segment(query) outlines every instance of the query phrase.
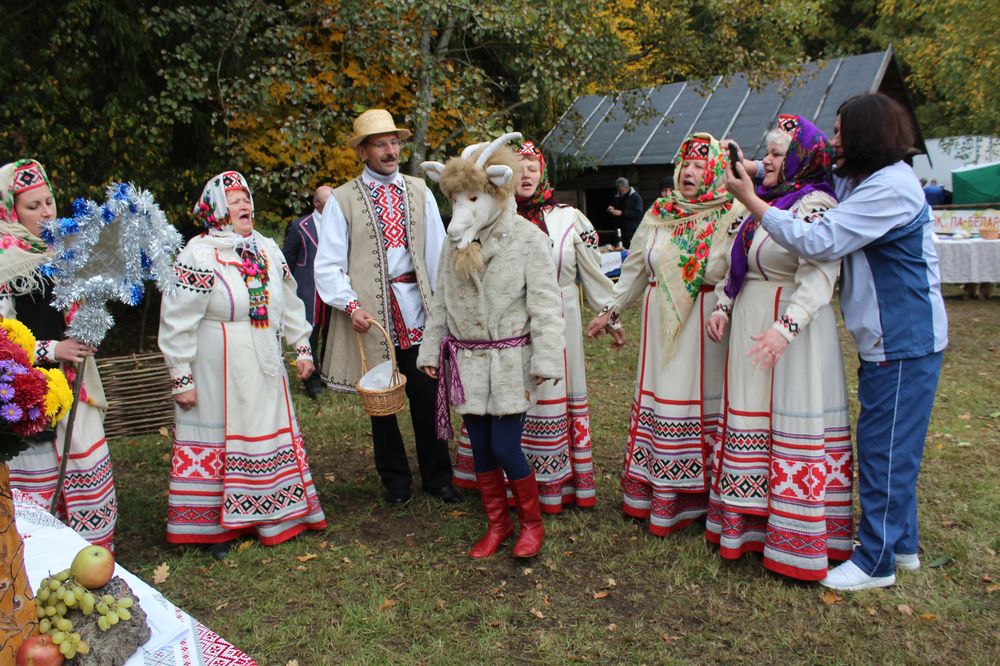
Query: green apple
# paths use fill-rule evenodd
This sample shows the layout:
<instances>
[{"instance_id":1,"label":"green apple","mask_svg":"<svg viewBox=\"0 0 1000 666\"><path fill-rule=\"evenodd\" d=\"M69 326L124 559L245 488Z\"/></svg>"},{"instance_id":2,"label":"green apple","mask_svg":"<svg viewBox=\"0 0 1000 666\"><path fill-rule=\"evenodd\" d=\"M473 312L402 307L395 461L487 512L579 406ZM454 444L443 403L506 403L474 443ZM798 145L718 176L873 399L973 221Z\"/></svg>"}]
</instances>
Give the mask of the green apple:
<instances>
[{"instance_id":1,"label":"green apple","mask_svg":"<svg viewBox=\"0 0 1000 666\"><path fill-rule=\"evenodd\" d=\"M95 590L107 584L114 574L115 562L113 554L107 549L101 546L91 545L80 550L74 558L70 568L71 575L79 584L90 590Z\"/></svg>"}]
</instances>

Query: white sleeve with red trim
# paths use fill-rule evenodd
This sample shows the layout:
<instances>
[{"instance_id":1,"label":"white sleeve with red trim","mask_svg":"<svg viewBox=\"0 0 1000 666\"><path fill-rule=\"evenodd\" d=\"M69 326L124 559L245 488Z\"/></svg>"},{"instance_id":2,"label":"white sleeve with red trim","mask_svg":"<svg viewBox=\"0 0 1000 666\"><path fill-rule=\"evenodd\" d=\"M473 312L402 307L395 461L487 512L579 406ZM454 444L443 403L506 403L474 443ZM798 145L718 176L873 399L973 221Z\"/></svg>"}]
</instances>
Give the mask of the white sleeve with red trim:
<instances>
[{"instance_id":1,"label":"white sleeve with red trim","mask_svg":"<svg viewBox=\"0 0 1000 666\"><path fill-rule=\"evenodd\" d=\"M164 293L162 297L158 343L172 380L172 393L176 395L196 388L190 364L197 355L197 329L206 311L215 282L215 274L210 253L204 248L198 248L198 238L191 240L177 258L174 265L176 288L172 294Z\"/></svg>"}]
</instances>

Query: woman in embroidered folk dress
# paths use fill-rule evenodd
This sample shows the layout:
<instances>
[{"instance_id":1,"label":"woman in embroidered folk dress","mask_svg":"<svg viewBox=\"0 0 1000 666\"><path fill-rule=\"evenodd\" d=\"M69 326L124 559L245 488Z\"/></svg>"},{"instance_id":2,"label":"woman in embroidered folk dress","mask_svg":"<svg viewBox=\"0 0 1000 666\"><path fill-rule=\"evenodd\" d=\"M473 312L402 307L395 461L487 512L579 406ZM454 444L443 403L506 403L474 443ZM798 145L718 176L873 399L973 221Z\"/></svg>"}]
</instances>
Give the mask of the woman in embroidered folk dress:
<instances>
[{"instance_id":1,"label":"woman in embroidered folk dress","mask_svg":"<svg viewBox=\"0 0 1000 666\"><path fill-rule=\"evenodd\" d=\"M0 167L0 315L21 320L36 336L36 358L38 363L61 363L71 382L76 368L67 364L83 363L84 383L77 409L66 475L62 491L63 503L57 510L66 523L90 542L112 548L117 518L117 504L109 452L105 439L103 423L107 402L93 356L95 349L77 340L65 337L67 315L50 307L53 283L41 274L41 265L49 259L45 243L40 239L41 223L56 218L56 205L48 178L41 164L34 160L24 159ZM9 462L11 485L30 495L46 508L50 505L57 481L65 430L64 420L58 424L55 432L42 433L36 444Z\"/></svg>"},{"instance_id":2,"label":"woman in embroidered folk dress","mask_svg":"<svg viewBox=\"0 0 1000 666\"><path fill-rule=\"evenodd\" d=\"M542 510L548 513L559 513L565 503L589 508L596 504L580 306L580 288L591 306L598 309L611 300L613 282L601 271L599 255L596 250L597 235L591 223L578 209L557 203L548 178L544 156L532 142L526 141L517 150L522 168L516 196L518 214L532 222L549 235L561 294L562 312L566 328L565 381L557 384L547 382L536 388L536 402L526 413L522 436L522 447L535 473ZM468 434L463 427L459 440L455 470L455 485L478 489ZM623 343L624 337L620 325L614 332L617 342Z\"/></svg>"},{"instance_id":3,"label":"woman in embroidered folk dress","mask_svg":"<svg viewBox=\"0 0 1000 666\"><path fill-rule=\"evenodd\" d=\"M703 327L715 304L714 285L724 277L731 229L741 209L724 190L724 172L729 162L718 141L707 133L694 133L682 144L674 174L674 187L671 197L658 199L645 216L632 241L632 250L624 262L613 300L588 326L588 335L598 336L620 311L641 296L643 304L636 387L632 406L622 480L625 515L650 520L649 531L664 537L690 524L706 513L712 457L720 422L725 350L707 340Z\"/></svg>"},{"instance_id":4,"label":"woman in embroidered folk dress","mask_svg":"<svg viewBox=\"0 0 1000 666\"><path fill-rule=\"evenodd\" d=\"M717 288L718 303L708 325L710 336L720 341L731 314L722 447L716 461L706 532L707 540L719 544L721 556L732 560L747 552L763 552L765 568L801 580L820 580L826 575L829 559L845 559L851 553L853 529L851 511L852 465L848 400L838 330L830 304L841 261L819 262L799 258L774 242L754 217L748 216L735 236L727 280ZM805 118L781 114L777 127L768 134L763 181L757 192L762 199L807 220L837 205L830 179L833 153L825 136Z\"/></svg>"},{"instance_id":5,"label":"woman in embroidered folk dress","mask_svg":"<svg viewBox=\"0 0 1000 666\"><path fill-rule=\"evenodd\" d=\"M947 324L933 239L933 221L918 180L904 160L914 145L915 135L910 116L902 105L883 94L866 94L848 100L838 109L831 143L836 152L835 188L841 204L807 221L758 197L745 173L726 181L775 241L796 254L817 261L843 261L844 278L840 300L846 326L854 335L860 358L858 389L860 409L857 425L860 515L857 546L847 562L833 569L819 582L834 589L852 590L893 585L896 571L919 569L916 483L947 337ZM781 351L762 338L758 353ZM794 340L785 355L793 353L801 340Z\"/></svg>"},{"instance_id":6,"label":"woman in embroidered folk dress","mask_svg":"<svg viewBox=\"0 0 1000 666\"><path fill-rule=\"evenodd\" d=\"M167 539L172 543L205 543L217 559L225 557L230 541L244 534L256 534L264 545L277 545L306 529L323 530L327 524L315 491L300 430L293 409L282 352L281 336L296 348L298 377L305 380L314 370L308 338L311 331L294 280L276 243L253 230L253 201L243 175L230 170L209 180L193 212L209 231L190 240L175 262L177 290L162 300L159 344L173 379L176 408L176 424L170 485Z\"/></svg>"}]
</instances>

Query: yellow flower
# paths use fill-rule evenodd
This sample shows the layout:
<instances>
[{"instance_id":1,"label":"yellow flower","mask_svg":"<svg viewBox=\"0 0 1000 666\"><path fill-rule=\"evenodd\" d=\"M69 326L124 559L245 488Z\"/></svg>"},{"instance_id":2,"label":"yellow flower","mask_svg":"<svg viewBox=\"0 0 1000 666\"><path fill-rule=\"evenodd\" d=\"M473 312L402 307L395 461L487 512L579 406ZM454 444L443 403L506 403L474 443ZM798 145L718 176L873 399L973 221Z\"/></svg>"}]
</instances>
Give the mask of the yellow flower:
<instances>
[{"instance_id":1,"label":"yellow flower","mask_svg":"<svg viewBox=\"0 0 1000 666\"><path fill-rule=\"evenodd\" d=\"M52 426L65 417L72 405L73 399L72 391L65 376L60 369L50 368L36 368L47 376L48 391L45 397L45 415L51 419Z\"/></svg>"},{"instance_id":2,"label":"yellow flower","mask_svg":"<svg viewBox=\"0 0 1000 666\"><path fill-rule=\"evenodd\" d=\"M0 320L0 328L4 329L7 333L8 338L15 344L23 348L28 355L30 363L33 365L35 361L35 348L36 340L34 335L26 326L16 319L4 318Z\"/></svg>"}]
</instances>

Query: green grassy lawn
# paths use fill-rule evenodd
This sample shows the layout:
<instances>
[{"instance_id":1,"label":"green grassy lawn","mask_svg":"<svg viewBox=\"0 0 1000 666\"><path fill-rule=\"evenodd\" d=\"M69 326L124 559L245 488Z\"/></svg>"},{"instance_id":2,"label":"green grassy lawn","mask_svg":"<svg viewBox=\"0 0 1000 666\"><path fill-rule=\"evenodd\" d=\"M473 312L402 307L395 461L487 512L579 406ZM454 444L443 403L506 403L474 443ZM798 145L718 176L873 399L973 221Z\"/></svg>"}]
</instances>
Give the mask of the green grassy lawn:
<instances>
[{"instance_id":1,"label":"green grassy lawn","mask_svg":"<svg viewBox=\"0 0 1000 666\"><path fill-rule=\"evenodd\" d=\"M706 544L698 525L664 540L648 535L645 526L621 516L618 478L635 370L637 316L625 316L631 334L629 347L616 355L603 340L586 344L599 505L593 510L570 510L545 518L547 538L541 555L527 564L511 559L508 546L492 559L474 562L465 553L485 525L477 497L468 496L457 509L420 494L417 480L413 502L401 510L385 506L372 460L369 423L355 396L329 394L311 403L297 385L295 396L320 497L331 525L325 533L311 533L271 549L246 540L222 563L199 549L165 543L166 500L171 441L161 436L114 440L111 445L121 511L117 544L119 562L149 582L159 563L170 564L170 577L158 587L165 596L263 664L436 664L911 663L987 664L1000 662L1000 468L1000 379L996 359L1000 341L1000 301L964 301L949 287L947 304L952 334L924 458L919 493L923 569L900 575L893 589L837 594L767 573L756 556L724 562ZM845 362L853 384L857 364L852 341L844 335Z\"/></svg>"}]
</instances>

